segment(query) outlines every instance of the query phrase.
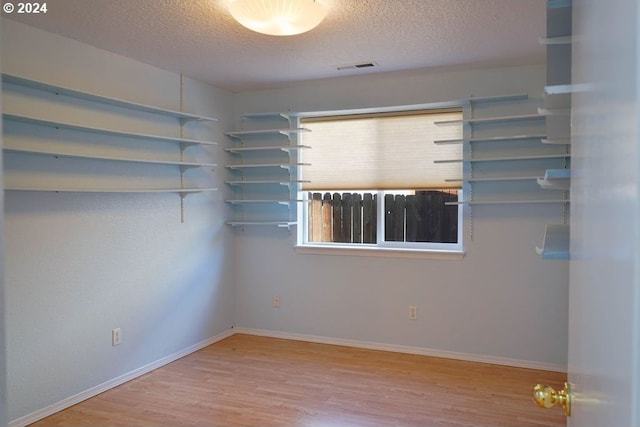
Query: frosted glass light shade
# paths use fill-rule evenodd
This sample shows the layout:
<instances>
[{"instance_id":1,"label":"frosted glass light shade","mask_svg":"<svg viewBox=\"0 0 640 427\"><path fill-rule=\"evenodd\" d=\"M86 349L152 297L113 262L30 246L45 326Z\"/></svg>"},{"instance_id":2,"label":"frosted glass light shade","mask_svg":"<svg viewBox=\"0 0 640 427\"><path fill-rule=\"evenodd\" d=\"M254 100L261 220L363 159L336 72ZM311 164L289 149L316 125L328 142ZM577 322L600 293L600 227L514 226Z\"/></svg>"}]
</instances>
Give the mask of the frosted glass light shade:
<instances>
[{"instance_id":1,"label":"frosted glass light shade","mask_svg":"<svg viewBox=\"0 0 640 427\"><path fill-rule=\"evenodd\" d=\"M317 26L326 16L325 6L314 0L233 0L229 7L230 14L241 24L247 28L260 33L278 36L294 35L306 32Z\"/></svg>"}]
</instances>

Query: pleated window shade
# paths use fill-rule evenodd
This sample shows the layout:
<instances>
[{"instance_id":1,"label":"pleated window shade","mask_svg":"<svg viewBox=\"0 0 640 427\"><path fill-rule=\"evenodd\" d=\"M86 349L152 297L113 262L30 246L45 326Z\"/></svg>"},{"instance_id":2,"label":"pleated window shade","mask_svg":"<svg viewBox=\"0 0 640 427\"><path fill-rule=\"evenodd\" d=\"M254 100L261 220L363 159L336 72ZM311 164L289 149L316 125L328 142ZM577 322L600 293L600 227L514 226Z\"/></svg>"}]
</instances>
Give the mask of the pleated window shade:
<instances>
[{"instance_id":1,"label":"pleated window shade","mask_svg":"<svg viewBox=\"0 0 640 427\"><path fill-rule=\"evenodd\" d=\"M434 160L441 160L462 158L462 144L434 144L436 140L462 139L462 124L434 124L439 121L462 120L461 110L410 112L368 115L343 116L302 119L302 125L312 131L301 134L302 144L312 147L301 152L302 162L311 164L302 169L303 179L311 181L302 185L303 190L380 190L403 189L449 189L461 187L461 182L445 181L462 178L462 163L434 163Z\"/></svg>"}]
</instances>

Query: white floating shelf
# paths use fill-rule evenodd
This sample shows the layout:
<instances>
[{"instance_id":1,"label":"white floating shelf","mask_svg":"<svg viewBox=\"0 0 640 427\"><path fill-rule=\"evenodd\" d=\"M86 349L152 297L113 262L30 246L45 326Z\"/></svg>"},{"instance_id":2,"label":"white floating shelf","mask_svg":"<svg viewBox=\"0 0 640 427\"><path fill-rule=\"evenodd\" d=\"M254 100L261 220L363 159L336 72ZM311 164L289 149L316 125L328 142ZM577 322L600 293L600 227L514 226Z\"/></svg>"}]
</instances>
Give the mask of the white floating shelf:
<instances>
[{"instance_id":1,"label":"white floating shelf","mask_svg":"<svg viewBox=\"0 0 640 427\"><path fill-rule=\"evenodd\" d=\"M434 141L435 144L460 144L466 142L472 143L489 142L513 141L532 140L541 139L547 136L545 134L537 134L533 135L518 135L508 136L486 137L480 137L464 139L439 140Z\"/></svg>"},{"instance_id":2,"label":"white floating shelf","mask_svg":"<svg viewBox=\"0 0 640 427\"><path fill-rule=\"evenodd\" d=\"M482 97L471 97L465 100L472 103L477 102L494 102L515 101L524 100L528 99L528 94L524 93L516 94L501 95Z\"/></svg>"},{"instance_id":3,"label":"white floating shelf","mask_svg":"<svg viewBox=\"0 0 640 427\"><path fill-rule=\"evenodd\" d=\"M548 95L568 94L573 93L573 86L569 84L565 85L557 85L545 86L544 89L544 93Z\"/></svg>"},{"instance_id":4,"label":"white floating shelf","mask_svg":"<svg viewBox=\"0 0 640 427\"><path fill-rule=\"evenodd\" d=\"M310 130L305 128L284 128L282 129L267 129L261 130L239 131L228 132L224 134L233 138L241 138L247 136L254 136L277 135L279 134L287 136L304 132L310 132Z\"/></svg>"},{"instance_id":5,"label":"white floating shelf","mask_svg":"<svg viewBox=\"0 0 640 427\"><path fill-rule=\"evenodd\" d=\"M236 204L240 205L245 204L277 204L288 205L292 203L305 202L307 200L299 199L290 200L274 199L259 199L261 200L256 199L252 200L248 199L242 199L238 200L225 200L225 202L232 204Z\"/></svg>"},{"instance_id":6,"label":"white floating shelf","mask_svg":"<svg viewBox=\"0 0 640 427\"><path fill-rule=\"evenodd\" d=\"M544 116L540 116L539 114L527 114L523 115L518 115L495 117L477 118L473 118L461 120L453 120L441 121L435 122L436 125L445 124L482 124L508 122L518 121L535 120L539 120L544 119Z\"/></svg>"},{"instance_id":7,"label":"white floating shelf","mask_svg":"<svg viewBox=\"0 0 640 427\"><path fill-rule=\"evenodd\" d=\"M584 84L567 84L544 86L544 93L547 95L555 95L576 93L583 92L591 91L595 88L593 84L586 83Z\"/></svg>"},{"instance_id":8,"label":"white floating shelf","mask_svg":"<svg viewBox=\"0 0 640 427\"><path fill-rule=\"evenodd\" d=\"M293 221L230 221L226 223L231 226L276 226L280 228L288 228L297 225L297 223Z\"/></svg>"},{"instance_id":9,"label":"white floating shelf","mask_svg":"<svg viewBox=\"0 0 640 427\"><path fill-rule=\"evenodd\" d=\"M516 181L535 180L539 179L539 176L518 176L506 177L478 177L458 179L445 179L446 182L498 182L503 181L507 182L512 181Z\"/></svg>"},{"instance_id":10,"label":"white floating shelf","mask_svg":"<svg viewBox=\"0 0 640 427\"><path fill-rule=\"evenodd\" d=\"M571 108L566 107L568 108L538 108L538 112L540 115L547 116L567 116L571 114Z\"/></svg>"},{"instance_id":11,"label":"white floating shelf","mask_svg":"<svg viewBox=\"0 0 640 427\"><path fill-rule=\"evenodd\" d=\"M216 145L216 142L189 139L154 135L134 133L111 130L99 128L75 125L72 124L56 122L28 117L9 114L3 114L3 119L11 121L59 129L63 129L112 136L166 142L185 144Z\"/></svg>"},{"instance_id":12,"label":"white floating shelf","mask_svg":"<svg viewBox=\"0 0 640 427\"><path fill-rule=\"evenodd\" d=\"M287 152L290 151L304 149L309 149L311 146L300 145L296 145L288 146L284 145L282 146L271 146L249 147L227 148L223 150L232 153L240 153L258 151L276 151L278 150Z\"/></svg>"},{"instance_id":13,"label":"white floating shelf","mask_svg":"<svg viewBox=\"0 0 640 427\"><path fill-rule=\"evenodd\" d=\"M556 138L548 139L544 138L541 142L545 144L566 145L571 145L571 138Z\"/></svg>"},{"instance_id":14,"label":"white floating shelf","mask_svg":"<svg viewBox=\"0 0 640 427\"><path fill-rule=\"evenodd\" d=\"M181 161L159 160L131 158L85 154L69 153L56 151L21 148L6 146L2 150L7 151L31 154L48 155L58 157L80 158L87 159L128 162L164 165L175 165L185 167L215 167L218 165L211 163L193 162Z\"/></svg>"},{"instance_id":15,"label":"white floating shelf","mask_svg":"<svg viewBox=\"0 0 640 427\"><path fill-rule=\"evenodd\" d=\"M23 187L5 186L4 191L22 191L45 192L61 192L84 193L177 193L183 195L204 192L217 191L217 188L144 188L146 189L138 188L66 188L62 187L56 188L34 187Z\"/></svg>"},{"instance_id":16,"label":"white floating shelf","mask_svg":"<svg viewBox=\"0 0 640 427\"><path fill-rule=\"evenodd\" d=\"M445 205L457 205L461 204L474 205L495 205L518 204L543 204L566 203L570 203L570 199L531 199L527 200L523 199L515 200L477 200L453 202L445 202Z\"/></svg>"},{"instance_id":17,"label":"white floating shelf","mask_svg":"<svg viewBox=\"0 0 640 427\"><path fill-rule=\"evenodd\" d=\"M557 190L566 191L570 189L571 171L570 169L550 169L545 172L544 178L538 178L537 181L540 186L545 189Z\"/></svg>"},{"instance_id":18,"label":"white floating shelf","mask_svg":"<svg viewBox=\"0 0 640 427\"><path fill-rule=\"evenodd\" d=\"M542 247L537 247L536 251L543 259L568 260L570 252L570 226L563 224L551 224L546 226L544 239Z\"/></svg>"},{"instance_id":19,"label":"white floating shelf","mask_svg":"<svg viewBox=\"0 0 640 427\"><path fill-rule=\"evenodd\" d=\"M280 180L232 180L230 181L224 181L230 185L236 185L259 184L271 184L288 185L298 183L307 183L311 181L297 180L286 181Z\"/></svg>"},{"instance_id":20,"label":"white floating shelf","mask_svg":"<svg viewBox=\"0 0 640 427\"><path fill-rule=\"evenodd\" d=\"M521 156L504 157L492 158L484 158L462 159L436 160L433 162L437 164L442 163L458 163L467 162L471 163L480 162L508 161L529 160L557 159L558 158L567 158L571 156L569 153L565 153L561 154L543 155Z\"/></svg>"},{"instance_id":21,"label":"white floating shelf","mask_svg":"<svg viewBox=\"0 0 640 427\"><path fill-rule=\"evenodd\" d=\"M236 170L248 169L261 168L267 168L276 167L284 169L289 169L292 167L302 166L306 166L311 165L308 163L266 163L262 164L250 164L228 165L224 166L229 169Z\"/></svg>"},{"instance_id":22,"label":"white floating shelf","mask_svg":"<svg viewBox=\"0 0 640 427\"><path fill-rule=\"evenodd\" d=\"M266 112L262 113L248 113L242 114L242 118L258 120L262 119L283 118L288 120L292 117L297 117L300 113L284 112Z\"/></svg>"},{"instance_id":23,"label":"white floating shelf","mask_svg":"<svg viewBox=\"0 0 640 427\"><path fill-rule=\"evenodd\" d=\"M22 78L14 75L3 73L2 78L3 83L7 83L44 91L60 95L68 96L84 100L140 111L146 112L178 118L187 121L195 120L202 121L218 121L215 118L156 107L115 98L100 95L88 92L80 91L60 86L29 79Z\"/></svg>"}]
</instances>

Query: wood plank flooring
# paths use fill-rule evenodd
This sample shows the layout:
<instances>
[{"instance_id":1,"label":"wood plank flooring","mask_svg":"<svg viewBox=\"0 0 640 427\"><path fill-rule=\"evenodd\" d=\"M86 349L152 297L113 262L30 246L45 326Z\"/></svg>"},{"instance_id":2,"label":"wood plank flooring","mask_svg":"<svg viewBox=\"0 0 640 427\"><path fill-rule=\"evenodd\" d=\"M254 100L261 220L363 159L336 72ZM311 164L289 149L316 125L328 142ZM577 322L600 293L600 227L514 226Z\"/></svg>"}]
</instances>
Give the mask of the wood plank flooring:
<instances>
[{"instance_id":1,"label":"wood plank flooring","mask_svg":"<svg viewBox=\"0 0 640 427\"><path fill-rule=\"evenodd\" d=\"M560 408L540 409L532 401L532 387L539 381L560 388L566 379L565 374L428 357L237 334L159 369L42 420L31 426L307 426L376 426L493 427L566 426L566 420Z\"/></svg>"}]
</instances>

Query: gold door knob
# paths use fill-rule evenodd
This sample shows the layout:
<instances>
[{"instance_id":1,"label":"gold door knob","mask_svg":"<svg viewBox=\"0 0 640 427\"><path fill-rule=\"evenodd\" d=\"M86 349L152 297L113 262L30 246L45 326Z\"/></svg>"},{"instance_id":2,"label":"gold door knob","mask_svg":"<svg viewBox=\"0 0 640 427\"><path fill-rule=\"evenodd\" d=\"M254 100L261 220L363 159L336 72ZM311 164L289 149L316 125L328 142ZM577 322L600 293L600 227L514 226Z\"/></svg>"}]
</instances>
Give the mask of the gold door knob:
<instances>
[{"instance_id":1,"label":"gold door knob","mask_svg":"<svg viewBox=\"0 0 640 427\"><path fill-rule=\"evenodd\" d=\"M533 389L534 398L539 407L549 408L557 404L563 407L566 416L570 416L571 410L571 400L572 396L570 387L568 383L565 383L564 389L557 392L551 387L543 384L537 384Z\"/></svg>"}]
</instances>

